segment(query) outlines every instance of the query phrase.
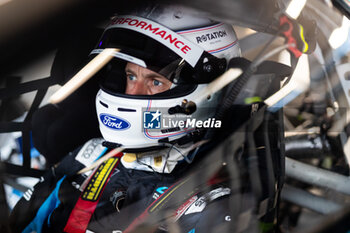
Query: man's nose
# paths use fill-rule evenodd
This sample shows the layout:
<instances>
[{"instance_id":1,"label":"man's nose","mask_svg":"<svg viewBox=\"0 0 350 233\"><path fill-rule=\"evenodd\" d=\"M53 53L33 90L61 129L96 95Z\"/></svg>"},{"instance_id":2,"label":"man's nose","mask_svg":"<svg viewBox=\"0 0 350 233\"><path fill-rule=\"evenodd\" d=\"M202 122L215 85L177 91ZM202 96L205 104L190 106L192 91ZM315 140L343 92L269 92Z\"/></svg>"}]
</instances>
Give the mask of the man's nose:
<instances>
[{"instance_id":1,"label":"man's nose","mask_svg":"<svg viewBox=\"0 0 350 233\"><path fill-rule=\"evenodd\" d=\"M147 93L147 89L144 83L145 82L140 81L136 81L132 87L131 88L127 88L126 93L126 94L133 95L146 95Z\"/></svg>"}]
</instances>

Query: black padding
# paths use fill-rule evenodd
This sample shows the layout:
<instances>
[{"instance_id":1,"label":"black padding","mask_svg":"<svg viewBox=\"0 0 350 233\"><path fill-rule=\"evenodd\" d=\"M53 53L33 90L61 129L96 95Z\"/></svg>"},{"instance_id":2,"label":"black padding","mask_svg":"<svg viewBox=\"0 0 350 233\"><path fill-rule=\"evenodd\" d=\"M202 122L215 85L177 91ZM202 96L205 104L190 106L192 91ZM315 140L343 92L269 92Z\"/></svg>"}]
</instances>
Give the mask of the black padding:
<instances>
[{"instance_id":1,"label":"black padding","mask_svg":"<svg viewBox=\"0 0 350 233\"><path fill-rule=\"evenodd\" d=\"M97 76L91 79L66 99L56 105L49 104L39 109L33 114L32 123L32 132L34 145L40 153L44 155L50 165L59 161L68 153L91 138L100 136L95 108L95 97L99 87L99 81ZM102 31L97 29L81 29L74 35L69 35L66 40L58 50L51 70L51 77L63 84L76 74L86 63L89 54L96 44Z\"/></svg>"},{"instance_id":2,"label":"black padding","mask_svg":"<svg viewBox=\"0 0 350 233\"><path fill-rule=\"evenodd\" d=\"M96 88L89 88L90 96L82 96L81 93L76 93L61 103L54 105L50 104L41 108L33 114L32 125L33 129L32 133L34 145L45 157L50 165L59 161L68 153L91 138L99 137L100 133L98 127L98 122L95 109L94 98L97 92L98 86L96 83Z\"/></svg>"},{"instance_id":3,"label":"black padding","mask_svg":"<svg viewBox=\"0 0 350 233\"><path fill-rule=\"evenodd\" d=\"M75 73L77 73L87 60L88 56L95 46L103 31L102 29L92 28L82 28L77 30L75 34L67 36L66 38L57 52L51 69L51 77L56 80L58 83L62 84L69 80Z\"/></svg>"},{"instance_id":4,"label":"black padding","mask_svg":"<svg viewBox=\"0 0 350 233\"><path fill-rule=\"evenodd\" d=\"M278 62L266 60L259 65L255 73L256 74L273 74L277 77L282 79L291 75L293 71L292 67L286 65ZM229 68L238 68L247 69L251 63L248 59L241 57L234 57L236 58L232 58L229 62Z\"/></svg>"},{"instance_id":5,"label":"black padding","mask_svg":"<svg viewBox=\"0 0 350 233\"><path fill-rule=\"evenodd\" d=\"M239 91L233 102L227 104L227 108L224 112L222 108L224 102L228 99L229 93L226 93L223 97L223 101L217 111L218 112L222 110L223 114L222 118L223 126L217 131L216 135L224 136L223 138L240 127L242 124L251 118L252 110L251 104L245 104L243 100L247 97L260 96L263 100L277 91L280 87L280 81L292 74L293 69L289 66L273 61L263 61L257 68L254 73L251 74L244 85ZM240 68L246 71L252 62L247 59L240 57L230 59L229 68ZM247 85L249 85L251 81L260 81L262 80L266 82L256 86L258 89L251 88L250 92L247 92ZM237 81L230 83L227 91L231 91ZM260 108L264 103L258 103ZM220 119L217 114L214 118Z\"/></svg>"},{"instance_id":6,"label":"black padding","mask_svg":"<svg viewBox=\"0 0 350 233\"><path fill-rule=\"evenodd\" d=\"M272 73L276 75L276 77L281 78L283 78L282 79L291 75L293 71L292 67L288 66L284 64L273 61L264 61L258 68L257 73L260 74L267 74Z\"/></svg>"}]
</instances>

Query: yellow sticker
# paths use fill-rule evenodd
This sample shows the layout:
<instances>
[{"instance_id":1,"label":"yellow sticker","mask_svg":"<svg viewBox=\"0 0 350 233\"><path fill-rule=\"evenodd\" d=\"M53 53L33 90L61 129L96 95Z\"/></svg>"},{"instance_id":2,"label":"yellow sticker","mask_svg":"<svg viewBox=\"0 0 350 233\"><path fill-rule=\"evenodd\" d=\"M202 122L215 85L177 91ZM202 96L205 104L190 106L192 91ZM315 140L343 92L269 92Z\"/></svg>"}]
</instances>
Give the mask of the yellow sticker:
<instances>
[{"instance_id":1,"label":"yellow sticker","mask_svg":"<svg viewBox=\"0 0 350 233\"><path fill-rule=\"evenodd\" d=\"M162 164L162 156L156 156L158 157L154 157L154 163L156 167L160 167Z\"/></svg>"},{"instance_id":2,"label":"yellow sticker","mask_svg":"<svg viewBox=\"0 0 350 233\"><path fill-rule=\"evenodd\" d=\"M136 161L136 154L134 153L124 153L123 158L122 156L123 161L128 162L126 163L130 163Z\"/></svg>"}]
</instances>

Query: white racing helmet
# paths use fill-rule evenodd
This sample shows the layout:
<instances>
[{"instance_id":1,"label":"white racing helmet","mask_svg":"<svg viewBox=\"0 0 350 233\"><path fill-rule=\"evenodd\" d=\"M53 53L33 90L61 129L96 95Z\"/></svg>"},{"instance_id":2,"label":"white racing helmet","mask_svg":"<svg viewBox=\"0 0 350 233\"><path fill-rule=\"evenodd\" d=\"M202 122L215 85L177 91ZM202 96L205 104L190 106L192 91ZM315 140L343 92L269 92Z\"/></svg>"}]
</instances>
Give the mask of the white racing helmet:
<instances>
[{"instance_id":1,"label":"white racing helmet","mask_svg":"<svg viewBox=\"0 0 350 233\"><path fill-rule=\"evenodd\" d=\"M231 58L240 56L240 50L236 35L231 25L215 22L209 19L193 15L188 9L178 6L158 6L144 9L142 11L129 14L115 16L104 32L98 45L90 54L99 54L106 48L118 48L121 52L116 52L113 59L100 73L104 78L96 98L96 107L101 133L106 141L131 149L143 150L161 146L167 143L173 143L187 135L195 132L198 127L220 127L219 123L213 119L220 93L215 94L207 98L189 112L184 112L181 106L184 99L190 101L213 80L225 72L227 63ZM128 62L133 63L158 73L170 80L173 84L170 90L154 95L125 95L126 80L125 67Z\"/></svg>"}]
</instances>

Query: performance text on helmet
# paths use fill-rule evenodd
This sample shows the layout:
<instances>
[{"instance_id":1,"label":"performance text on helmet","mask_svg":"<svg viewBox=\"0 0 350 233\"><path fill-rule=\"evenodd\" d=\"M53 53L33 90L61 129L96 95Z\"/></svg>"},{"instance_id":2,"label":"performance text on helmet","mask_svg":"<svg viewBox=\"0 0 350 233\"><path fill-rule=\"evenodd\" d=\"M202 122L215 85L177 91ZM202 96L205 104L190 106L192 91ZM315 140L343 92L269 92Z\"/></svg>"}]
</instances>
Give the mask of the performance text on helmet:
<instances>
[{"instance_id":1,"label":"performance text on helmet","mask_svg":"<svg viewBox=\"0 0 350 233\"><path fill-rule=\"evenodd\" d=\"M116 17L111 23L111 25L119 24L120 25L126 25L126 24L132 27L139 28L143 29L143 30L152 32L154 35L158 36L164 40L167 41L177 49L181 51L182 53L187 54L187 52L191 50L191 47L177 37L175 37L171 34L166 31L161 29L161 28L141 20L130 18L120 18Z\"/></svg>"}]
</instances>

